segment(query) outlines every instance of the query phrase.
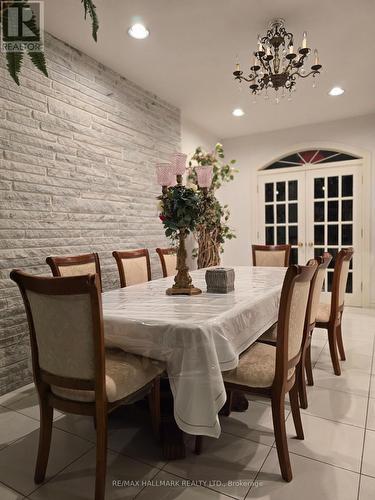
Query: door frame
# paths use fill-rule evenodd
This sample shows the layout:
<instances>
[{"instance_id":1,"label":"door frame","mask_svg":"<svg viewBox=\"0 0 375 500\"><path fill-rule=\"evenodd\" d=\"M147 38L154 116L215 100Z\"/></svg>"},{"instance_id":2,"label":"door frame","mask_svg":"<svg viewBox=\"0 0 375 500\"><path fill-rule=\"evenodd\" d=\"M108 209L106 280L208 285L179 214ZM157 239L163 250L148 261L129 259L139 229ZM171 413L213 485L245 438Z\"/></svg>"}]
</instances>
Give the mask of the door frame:
<instances>
[{"instance_id":1,"label":"door frame","mask_svg":"<svg viewBox=\"0 0 375 500\"><path fill-rule=\"evenodd\" d=\"M289 148L257 170L257 197L259 200L259 177L268 176L275 176L275 172L284 173L298 173L307 171L309 168L305 166L299 166L276 169L266 170L267 166L285 156L301 151L313 149L318 149L335 150L360 157L359 159L318 164L314 164L313 168L336 167L341 167L345 165L351 165L360 166L362 172L361 179L361 200L362 224L361 228L362 244L362 253L361 257L362 265L361 273L362 291L362 307L371 307L370 292L371 276L369 272L370 267L371 215L371 205L372 193L370 152L355 148L349 148L341 144L323 143L309 143L305 144L300 144L293 148ZM264 209L257 200L256 207L256 241L259 242L260 238L260 211Z\"/></svg>"}]
</instances>

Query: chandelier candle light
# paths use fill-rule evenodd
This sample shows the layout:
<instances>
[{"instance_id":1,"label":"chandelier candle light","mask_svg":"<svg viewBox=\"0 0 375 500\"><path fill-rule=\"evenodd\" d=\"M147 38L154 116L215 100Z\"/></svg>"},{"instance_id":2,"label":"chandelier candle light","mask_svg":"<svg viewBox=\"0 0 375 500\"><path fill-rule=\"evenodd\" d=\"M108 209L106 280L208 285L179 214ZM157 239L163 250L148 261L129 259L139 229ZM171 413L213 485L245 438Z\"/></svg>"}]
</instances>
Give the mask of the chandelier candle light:
<instances>
[{"instance_id":1,"label":"chandelier candle light","mask_svg":"<svg viewBox=\"0 0 375 500\"><path fill-rule=\"evenodd\" d=\"M166 290L167 295L193 295L200 294L201 290L193 286L192 281L186 261L187 255L185 243L187 235L195 230L201 216L202 200L200 194L194 189L183 185L183 178L186 168L186 161L187 155L180 153L175 153L171 163L161 163L156 165L156 170L157 182L162 188L162 194L159 198L161 204L161 208L160 218L164 224L166 237L171 237L174 241L178 240L177 263L177 273L174 279L174 285ZM197 173L199 187L205 196L212 181L212 166L201 167ZM174 185L175 179L177 183Z\"/></svg>"},{"instance_id":2,"label":"chandelier candle light","mask_svg":"<svg viewBox=\"0 0 375 500\"><path fill-rule=\"evenodd\" d=\"M263 93L265 99L269 99L268 92L268 88L273 88L276 93L275 101L278 103L280 99L279 90L282 90L281 97L285 97L287 92L291 93L295 88L296 82L298 78L306 78L312 75L314 77L320 74L321 65L319 61L318 51L314 49L314 63L307 74L305 68L306 60L311 51L307 43L307 33L304 31L301 46L295 51L294 38L292 33L287 32L284 26L285 23L283 19L278 19L270 23L266 36L258 37L257 49L254 53L253 64L250 68L250 72L248 76L244 76L240 68L240 64L237 62L236 69L233 73L235 80L241 83L243 81L250 83L249 87L254 96L259 95Z\"/></svg>"}]
</instances>

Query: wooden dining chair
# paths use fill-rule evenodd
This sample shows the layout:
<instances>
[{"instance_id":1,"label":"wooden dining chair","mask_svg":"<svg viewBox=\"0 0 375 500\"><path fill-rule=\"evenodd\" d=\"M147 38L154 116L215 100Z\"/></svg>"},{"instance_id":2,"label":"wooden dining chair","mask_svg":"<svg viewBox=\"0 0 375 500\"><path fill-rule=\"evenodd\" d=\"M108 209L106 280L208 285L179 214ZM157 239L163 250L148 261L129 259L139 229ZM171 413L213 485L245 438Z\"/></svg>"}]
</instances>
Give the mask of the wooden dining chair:
<instances>
[{"instance_id":1,"label":"wooden dining chair","mask_svg":"<svg viewBox=\"0 0 375 500\"><path fill-rule=\"evenodd\" d=\"M306 387L306 381L305 372L310 386L312 378L311 349L311 337L315 326L319 303L327 268L332 258L329 253L325 253L320 258L308 260L307 267L316 264L317 268L313 277L311 283L307 308L307 318L310 318L306 321L302 347L301 359L297 368L297 379L299 391L300 405L305 410L308 406ZM277 340L277 323L260 337L258 341L275 345Z\"/></svg>"},{"instance_id":2,"label":"wooden dining chair","mask_svg":"<svg viewBox=\"0 0 375 500\"><path fill-rule=\"evenodd\" d=\"M105 486L107 447L107 426L108 414L121 404L128 403L148 392L154 432L158 434L160 425L160 386L159 376L163 370L156 361L115 350L105 351L104 346L102 306L99 279L98 275L91 275L71 277L35 277L14 269L9 277L18 284L25 305L30 335L34 382L39 396L40 414L40 424L39 445L34 480L38 484L44 481L49 455L54 409L69 413L93 416L96 420L96 471L95 500L103 500L105 495Z\"/></svg>"},{"instance_id":3,"label":"wooden dining chair","mask_svg":"<svg viewBox=\"0 0 375 500\"><path fill-rule=\"evenodd\" d=\"M344 308L345 294L346 287L350 264L354 252L354 248L347 248L340 251L336 256L333 277L333 282L332 286L331 299L329 304L319 304L316 322L316 327L326 329L328 334L328 339L331 359L335 375L341 375L341 371L337 347L342 361L346 360L342 336L342 317Z\"/></svg>"},{"instance_id":4,"label":"wooden dining chair","mask_svg":"<svg viewBox=\"0 0 375 500\"><path fill-rule=\"evenodd\" d=\"M176 250L173 248L156 248L156 251L159 256L161 264L162 269L163 277L174 276L176 273L177 259Z\"/></svg>"},{"instance_id":5,"label":"wooden dining chair","mask_svg":"<svg viewBox=\"0 0 375 500\"><path fill-rule=\"evenodd\" d=\"M276 267L288 267L289 265L290 253L291 247L288 243L287 245L252 245L252 254L253 266Z\"/></svg>"},{"instance_id":6,"label":"wooden dining chair","mask_svg":"<svg viewBox=\"0 0 375 500\"><path fill-rule=\"evenodd\" d=\"M304 439L303 431L298 398L298 389L296 377L298 365L301 358L305 324L308 320L307 311L311 282L317 267L317 263L311 263L307 266L292 266L288 268L282 288L277 327L277 341L276 346L259 342L252 345L240 358L237 368L223 373L223 378L227 391L240 391L251 394L258 394L271 399L274 430L277 450L282 477L286 481L291 481L292 473L289 456L285 423L285 395L289 392L293 419L298 439ZM202 445L202 436L197 436L196 441L196 453L200 453Z\"/></svg>"},{"instance_id":7,"label":"wooden dining chair","mask_svg":"<svg viewBox=\"0 0 375 500\"><path fill-rule=\"evenodd\" d=\"M51 256L46 258L46 263L50 266L53 276L58 277L62 277L84 275L97 273L99 277L100 289L102 292L102 284L100 264L98 253L91 253L89 254L84 254L72 256Z\"/></svg>"},{"instance_id":8,"label":"wooden dining chair","mask_svg":"<svg viewBox=\"0 0 375 500\"><path fill-rule=\"evenodd\" d=\"M149 253L147 249L136 249L138 250L124 251L114 251L112 254L116 261L118 267L120 282L122 288L128 286L151 281L151 270Z\"/></svg>"}]
</instances>

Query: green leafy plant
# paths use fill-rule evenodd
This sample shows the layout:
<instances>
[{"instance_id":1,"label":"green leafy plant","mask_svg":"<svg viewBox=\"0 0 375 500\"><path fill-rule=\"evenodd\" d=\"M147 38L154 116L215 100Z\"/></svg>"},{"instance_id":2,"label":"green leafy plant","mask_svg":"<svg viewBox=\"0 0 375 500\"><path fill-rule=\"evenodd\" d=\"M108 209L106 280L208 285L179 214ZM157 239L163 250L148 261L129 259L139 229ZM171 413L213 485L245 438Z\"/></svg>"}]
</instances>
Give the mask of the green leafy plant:
<instances>
[{"instance_id":1,"label":"green leafy plant","mask_svg":"<svg viewBox=\"0 0 375 500\"><path fill-rule=\"evenodd\" d=\"M217 142L213 152L206 152L200 147L196 148L195 152L189 163L189 171L188 180L193 185L197 185L197 176L195 168L198 166L212 166L213 172L212 182L210 188L205 192L200 190L201 194L201 211L202 215L195 231L195 233L198 243L198 248L194 250L193 254L198 260L198 268L208 267L220 264L220 255L223 251L223 244L227 239L229 240L236 237L233 231L228 225L228 221L230 217L230 212L227 205L222 205L216 197L215 193L224 183L232 181L237 170L233 167L237 160L231 160L228 164L224 160L225 156L223 146Z\"/></svg>"},{"instance_id":2,"label":"green leafy plant","mask_svg":"<svg viewBox=\"0 0 375 500\"><path fill-rule=\"evenodd\" d=\"M22 66L24 51L19 51L17 52L6 52L7 66L8 72L17 85L20 85L19 76ZM6 43L9 41L7 36L8 30L8 16L9 8L16 6L24 6L28 4L28 0L14 0L10 1L0 1L0 8L2 24L2 42ZM90 16L92 24L92 35L95 41L97 41L97 33L99 28L99 24L95 6L92 0L80 0L84 7L84 17ZM36 52L25 49L28 55L36 68L48 77L47 67L44 52ZM30 20L23 23L35 34L33 35L39 35L39 30L34 11Z\"/></svg>"},{"instance_id":3,"label":"green leafy plant","mask_svg":"<svg viewBox=\"0 0 375 500\"><path fill-rule=\"evenodd\" d=\"M181 231L187 234L194 232L200 219L202 211L202 199L199 193L194 189L181 185L176 185L167 189L162 195L157 198L160 200L160 212L159 216L164 226L166 236L176 242Z\"/></svg>"}]
</instances>

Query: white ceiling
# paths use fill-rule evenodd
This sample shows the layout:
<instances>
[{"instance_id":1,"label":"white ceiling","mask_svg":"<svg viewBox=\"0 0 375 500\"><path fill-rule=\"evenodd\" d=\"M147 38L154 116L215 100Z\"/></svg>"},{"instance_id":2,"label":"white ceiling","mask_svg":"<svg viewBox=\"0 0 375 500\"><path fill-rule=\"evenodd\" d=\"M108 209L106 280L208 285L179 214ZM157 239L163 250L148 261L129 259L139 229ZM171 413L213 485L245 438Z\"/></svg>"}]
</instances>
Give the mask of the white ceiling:
<instances>
[{"instance_id":1,"label":"white ceiling","mask_svg":"<svg viewBox=\"0 0 375 500\"><path fill-rule=\"evenodd\" d=\"M224 0L95 0L100 23L97 45L92 39L89 22L84 23L82 6L79 0L47 0L45 4L46 30L109 67L180 108L184 116L221 138L230 137L375 112L374 84L375 78L374 54L375 50L374 22L375 16L375 0ZM254 105L245 85L240 92L232 77L236 54L239 54L242 66L250 65L250 54L255 48L257 33L264 33L269 21L282 16L286 21L286 28L300 38L303 30L307 30L309 45L319 49L323 71L317 88L313 90L311 78L299 82L292 102L283 101L278 105L260 100ZM127 28L136 20L141 20L151 31L150 37L145 40L133 40L127 34ZM334 85L341 85L346 91L342 97L329 97L326 92ZM242 107L247 114L240 118L233 117L231 113L234 107Z\"/></svg>"}]
</instances>

